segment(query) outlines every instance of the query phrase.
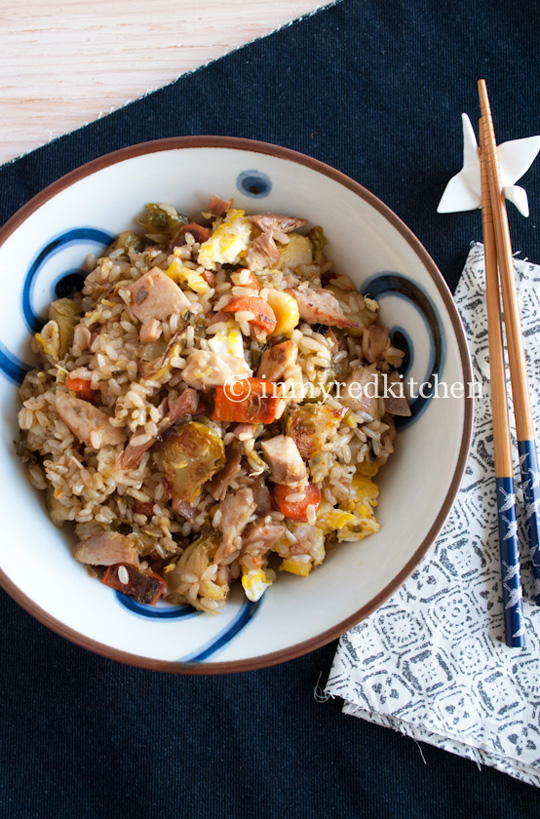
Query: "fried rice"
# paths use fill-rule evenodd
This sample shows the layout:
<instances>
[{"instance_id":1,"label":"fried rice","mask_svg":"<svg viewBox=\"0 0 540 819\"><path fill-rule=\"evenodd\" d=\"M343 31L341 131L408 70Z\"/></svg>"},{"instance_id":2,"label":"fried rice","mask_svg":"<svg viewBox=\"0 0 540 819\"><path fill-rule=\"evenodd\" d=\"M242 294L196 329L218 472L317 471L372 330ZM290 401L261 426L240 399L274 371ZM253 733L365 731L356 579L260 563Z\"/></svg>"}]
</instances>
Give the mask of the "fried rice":
<instances>
[{"instance_id":1,"label":"fried rice","mask_svg":"<svg viewBox=\"0 0 540 819\"><path fill-rule=\"evenodd\" d=\"M398 383L403 353L392 345L389 329L378 321L378 303L358 293L348 275L335 271L325 252L326 240L321 226L309 227L304 219L273 213L248 215L229 201L213 195L198 221L191 221L168 204L150 204L139 220L141 230L122 232L100 258L88 257L83 290L49 305L49 320L32 341L39 362L21 384L19 455L26 461L31 485L44 492L54 525L71 524L76 539L72 555L104 583L145 603L188 603L206 612L224 605L236 580L249 600L257 601L281 571L304 577L323 562L328 549L377 533L378 488L373 478L392 452L395 435L394 416L411 413L404 397L384 394L383 386Z\"/></svg>"}]
</instances>

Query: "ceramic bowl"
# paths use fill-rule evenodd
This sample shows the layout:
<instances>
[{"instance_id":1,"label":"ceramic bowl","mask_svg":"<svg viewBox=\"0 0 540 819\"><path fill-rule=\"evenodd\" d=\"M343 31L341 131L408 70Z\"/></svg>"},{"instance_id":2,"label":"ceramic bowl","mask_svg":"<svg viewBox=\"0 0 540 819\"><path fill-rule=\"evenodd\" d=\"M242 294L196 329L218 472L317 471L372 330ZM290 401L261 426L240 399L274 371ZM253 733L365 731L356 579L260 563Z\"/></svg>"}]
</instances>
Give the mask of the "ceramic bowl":
<instances>
[{"instance_id":1,"label":"ceramic bowl","mask_svg":"<svg viewBox=\"0 0 540 819\"><path fill-rule=\"evenodd\" d=\"M17 440L18 383L32 364L29 335L39 327L49 302L70 289L88 252L99 254L113 235L134 225L133 218L147 202L168 202L193 215L204 208L211 194L234 198L235 206L254 212L276 211L301 216L324 227L335 269L350 275L360 290L380 300L383 323L391 326L394 338L407 348L406 380L413 379L417 388L435 378L447 386L471 383L470 361L461 322L446 284L425 249L398 217L363 187L337 171L307 156L270 144L225 137L172 138L138 145L101 157L58 180L23 207L0 231L0 264L4 292L0 304L0 396L3 418L0 459L3 511L0 550L0 582L10 595L39 620L79 645L116 660L148 668L186 673L230 672L256 668L291 659L327 643L370 614L403 583L428 550L450 511L467 460L472 424L472 398L455 389L455 397L430 396L430 389L412 400L412 416L399 430L395 454L380 475L379 533L359 543L345 543L329 554L324 564L304 579L283 572L259 603L250 603L239 593L215 616L200 613L187 606L141 606L88 577L84 567L70 556L70 535L51 524L42 498L28 483L13 443Z\"/></svg>"}]
</instances>

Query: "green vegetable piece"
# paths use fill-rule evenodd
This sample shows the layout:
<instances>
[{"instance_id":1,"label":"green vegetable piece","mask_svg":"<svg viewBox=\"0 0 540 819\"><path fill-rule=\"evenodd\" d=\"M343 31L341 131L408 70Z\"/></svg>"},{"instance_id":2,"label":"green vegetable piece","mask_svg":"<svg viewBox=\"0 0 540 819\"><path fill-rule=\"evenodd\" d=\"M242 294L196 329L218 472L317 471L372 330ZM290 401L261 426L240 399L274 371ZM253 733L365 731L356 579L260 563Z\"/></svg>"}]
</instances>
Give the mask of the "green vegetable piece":
<instances>
[{"instance_id":1,"label":"green vegetable piece","mask_svg":"<svg viewBox=\"0 0 540 819\"><path fill-rule=\"evenodd\" d=\"M199 422L192 421L168 432L161 446L161 460L167 485L172 496L187 503L194 501L198 496L204 483L212 477L225 463L225 454L223 442L219 435L206 425Z\"/></svg>"},{"instance_id":2,"label":"green vegetable piece","mask_svg":"<svg viewBox=\"0 0 540 819\"><path fill-rule=\"evenodd\" d=\"M56 322L59 332L59 342L58 359L62 359L67 353L73 342L74 332L74 328L78 323L81 313L80 307L71 299L67 298L63 298L52 302L49 307L49 320Z\"/></svg>"},{"instance_id":3,"label":"green vegetable piece","mask_svg":"<svg viewBox=\"0 0 540 819\"><path fill-rule=\"evenodd\" d=\"M327 244L327 240L325 236L323 228L320 226L315 226L306 234L312 246L313 256L313 261L318 264L322 264L324 261L324 248Z\"/></svg>"},{"instance_id":4,"label":"green vegetable piece","mask_svg":"<svg viewBox=\"0 0 540 819\"><path fill-rule=\"evenodd\" d=\"M182 226L189 223L189 219L181 214L172 215L169 211L154 203L146 204L147 212L136 220L144 229L147 235L156 236L159 241L170 240L175 236Z\"/></svg>"},{"instance_id":5,"label":"green vegetable piece","mask_svg":"<svg viewBox=\"0 0 540 819\"><path fill-rule=\"evenodd\" d=\"M176 589L184 585L184 577L186 573L194 574L200 578L199 596L218 602L223 601L227 598L229 591L229 586L225 583L221 585L211 579L203 579L203 576L215 554L220 542L220 537L218 533L212 530L209 534L204 533L198 538L186 547L174 569L166 574L167 584L171 592L167 599L173 602L179 602ZM203 608L197 600L190 600L191 604L198 608Z\"/></svg>"},{"instance_id":6,"label":"green vegetable piece","mask_svg":"<svg viewBox=\"0 0 540 819\"><path fill-rule=\"evenodd\" d=\"M139 252L143 250L145 246L144 238L138 234L132 231L124 231L119 234L111 245L110 250L111 251L121 248L127 256L130 250L137 252Z\"/></svg>"},{"instance_id":7,"label":"green vegetable piece","mask_svg":"<svg viewBox=\"0 0 540 819\"><path fill-rule=\"evenodd\" d=\"M183 314L183 319L187 321L194 329L194 337L197 339L206 338L206 331L207 321L203 314L195 314L188 312Z\"/></svg>"}]
</instances>

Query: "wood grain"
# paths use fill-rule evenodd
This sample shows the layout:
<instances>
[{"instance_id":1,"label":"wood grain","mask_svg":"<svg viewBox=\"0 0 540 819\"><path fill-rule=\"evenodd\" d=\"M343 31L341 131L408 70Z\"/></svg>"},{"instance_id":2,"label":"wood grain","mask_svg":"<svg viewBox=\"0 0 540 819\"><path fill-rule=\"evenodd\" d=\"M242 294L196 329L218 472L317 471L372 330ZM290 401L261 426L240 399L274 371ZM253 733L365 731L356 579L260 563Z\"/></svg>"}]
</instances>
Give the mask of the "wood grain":
<instances>
[{"instance_id":1,"label":"wood grain","mask_svg":"<svg viewBox=\"0 0 540 819\"><path fill-rule=\"evenodd\" d=\"M0 42L0 164L107 113L242 45L326 4L317 0L236 0L226 3L215 0L162 0L158 3L146 0L51 0L3 0Z\"/></svg>"},{"instance_id":2,"label":"wood grain","mask_svg":"<svg viewBox=\"0 0 540 819\"><path fill-rule=\"evenodd\" d=\"M489 182L490 197L503 306L504 318L507 340L510 373L513 394L516 431L518 441L529 441L535 438L527 370L513 259L512 247L505 201L502 185L493 124L485 80L478 80L478 86L483 125L482 136Z\"/></svg>"},{"instance_id":3,"label":"wood grain","mask_svg":"<svg viewBox=\"0 0 540 819\"><path fill-rule=\"evenodd\" d=\"M495 237L491 205L483 121L479 121L481 184L481 199L483 230L486 290L486 306L487 316L492 416L493 422L495 471L495 477L514 478L510 423L508 405L500 297Z\"/></svg>"}]
</instances>

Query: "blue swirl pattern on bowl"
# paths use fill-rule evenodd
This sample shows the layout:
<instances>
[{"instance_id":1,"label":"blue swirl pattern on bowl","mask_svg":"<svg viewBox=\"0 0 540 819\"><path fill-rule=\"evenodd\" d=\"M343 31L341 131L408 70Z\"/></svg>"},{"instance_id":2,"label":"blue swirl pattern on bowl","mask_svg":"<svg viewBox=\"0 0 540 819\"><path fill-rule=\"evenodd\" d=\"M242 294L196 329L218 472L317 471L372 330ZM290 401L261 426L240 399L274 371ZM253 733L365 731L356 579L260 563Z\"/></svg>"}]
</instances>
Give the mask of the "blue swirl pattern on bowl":
<instances>
[{"instance_id":1,"label":"blue swirl pattern on bowl","mask_svg":"<svg viewBox=\"0 0 540 819\"><path fill-rule=\"evenodd\" d=\"M145 604L137 602L134 598L128 596L119 591L115 592L117 602L130 612L138 616L158 620L167 620L183 618L191 618L199 615L201 612L189 605L177 605L167 604L163 606Z\"/></svg>"},{"instance_id":2,"label":"blue swirl pattern on bowl","mask_svg":"<svg viewBox=\"0 0 540 819\"><path fill-rule=\"evenodd\" d=\"M0 372L6 379L16 386L21 384L26 374L32 367L25 363L12 353L0 342Z\"/></svg>"},{"instance_id":3,"label":"blue swirl pattern on bowl","mask_svg":"<svg viewBox=\"0 0 540 819\"><path fill-rule=\"evenodd\" d=\"M184 657L179 658L177 662L203 662L218 652L243 630L250 622L257 612L262 602L262 599L256 602L244 600L239 610L231 622L209 641ZM116 598L120 605L134 615L155 620L189 619L199 616L202 612L189 605L174 605L166 604L162 606L154 606L139 603L132 598L117 591L115 592Z\"/></svg>"},{"instance_id":4,"label":"blue swirl pattern on bowl","mask_svg":"<svg viewBox=\"0 0 540 819\"><path fill-rule=\"evenodd\" d=\"M115 236L98 228L88 227L81 227L69 230L51 239L49 243L40 250L31 264L24 281L22 293L22 310L24 319L31 332L37 332L43 327L45 322L38 314L33 305L33 294L38 276L52 258L68 246L79 244L95 244L101 247L106 247ZM64 276L73 276L73 269L65 272ZM58 279L54 289L58 290Z\"/></svg>"},{"instance_id":5,"label":"blue swirl pattern on bowl","mask_svg":"<svg viewBox=\"0 0 540 819\"><path fill-rule=\"evenodd\" d=\"M429 360L424 378L424 390L410 401L411 417L395 417L396 428L403 429L414 423L425 410L434 396L436 380L440 381L443 373L446 354L446 339L439 314L425 290L404 276L393 271L385 271L372 276L361 285L360 293L379 301L388 296L394 296L407 301L414 306L425 325L428 335L430 347ZM404 377L410 372L414 359L414 350L412 338L402 326L395 326L391 328L391 340L406 352L400 372Z\"/></svg>"},{"instance_id":6,"label":"blue swirl pattern on bowl","mask_svg":"<svg viewBox=\"0 0 540 819\"><path fill-rule=\"evenodd\" d=\"M204 645L193 652L179 658L178 662L189 663L189 662L198 663L203 662L211 656L215 654L223 648L243 630L252 620L260 608L262 602L262 598L256 602L245 600L231 623Z\"/></svg>"}]
</instances>

